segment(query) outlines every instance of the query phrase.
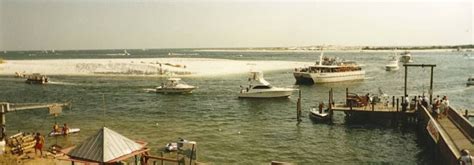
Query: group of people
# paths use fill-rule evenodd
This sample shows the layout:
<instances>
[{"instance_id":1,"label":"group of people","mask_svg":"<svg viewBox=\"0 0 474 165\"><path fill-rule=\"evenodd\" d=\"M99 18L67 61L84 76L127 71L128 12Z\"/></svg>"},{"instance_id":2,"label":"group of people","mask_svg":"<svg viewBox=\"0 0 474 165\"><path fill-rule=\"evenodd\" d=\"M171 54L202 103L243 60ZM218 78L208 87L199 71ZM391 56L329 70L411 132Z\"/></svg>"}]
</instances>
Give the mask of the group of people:
<instances>
[{"instance_id":1,"label":"group of people","mask_svg":"<svg viewBox=\"0 0 474 165\"><path fill-rule=\"evenodd\" d=\"M435 118L440 119L444 116L447 116L447 112L449 107L449 101L447 96L443 96L442 100L441 98L440 100L439 94L433 101L432 110L435 117Z\"/></svg>"},{"instance_id":2,"label":"group of people","mask_svg":"<svg viewBox=\"0 0 474 165\"><path fill-rule=\"evenodd\" d=\"M52 132L58 133L62 133L63 135L67 135L69 133L69 129L66 123L65 122L62 128L58 127L60 126L56 123L53 125L53 129Z\"/></svg>"},{"instance_id":3,"label":"group of people","mask_svg":"<svg viewBox=\"0 0 474 165\"><path fill-rule=\"evenodd\" d=\"M43 156L42 150L45 143L45 138L38 132L37 132L34 138L35 142L35 147L34 145L35 151L35 155L37 155L37 151L41 152L40 153L40 156ZM69 129L66 123L65 122L62 128L59 127L57 123L55 123L53 127L53 131L51 132L62 133L63 135L67 135L69 133Z\"/></svg>"}]
</instances>

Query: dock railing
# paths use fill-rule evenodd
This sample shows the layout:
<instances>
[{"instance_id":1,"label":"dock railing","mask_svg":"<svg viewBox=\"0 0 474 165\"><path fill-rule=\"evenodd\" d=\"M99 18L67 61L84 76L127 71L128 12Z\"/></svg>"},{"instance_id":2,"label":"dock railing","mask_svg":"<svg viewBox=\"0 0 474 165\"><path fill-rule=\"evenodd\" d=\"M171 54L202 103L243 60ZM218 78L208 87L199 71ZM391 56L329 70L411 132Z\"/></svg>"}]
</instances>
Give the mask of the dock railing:
<instances>
[{"instance_id":1,"label":"dock railing","mask_svg":"<svg viewBox=\"0 0 474 165\"><path fill-rule=\"evenodd\" d=\"M474 127L472 123L465 117L453 108L454 107L449 106L447 113L448 114L448 118L450 118L456 126L457 127L461 130L461 132L468 137L472 144L473 141L474 143Z\"/></svg>"},{"instance_id":2,"label":"dock railing","mask_svg":"<svg viewBox=\"0 0 474 165\"><path fill-rule=\"evenodd\" d=\"M419 112L418 110L419 118L419 119L423 120L423 126L426 128L429 124L430 120L436 129L437 130L437 134L433 136L438 136L438 139L433 139L435 144L436 142L437 144L437 149L442 152L448 153L450 154L443 154L448 162L444 162L444 163L451 164L458 164L457 159L460 155L459 149L453 145L452 146L453 141L445 131L439 124L437 120L433 117L426 107L422 106L424 105L419 104L418 106ZM425 129L428 133L429 135L429 133L430 132ZM441 164L443 164L442 161Z\"/></svg>"}]
</instances>

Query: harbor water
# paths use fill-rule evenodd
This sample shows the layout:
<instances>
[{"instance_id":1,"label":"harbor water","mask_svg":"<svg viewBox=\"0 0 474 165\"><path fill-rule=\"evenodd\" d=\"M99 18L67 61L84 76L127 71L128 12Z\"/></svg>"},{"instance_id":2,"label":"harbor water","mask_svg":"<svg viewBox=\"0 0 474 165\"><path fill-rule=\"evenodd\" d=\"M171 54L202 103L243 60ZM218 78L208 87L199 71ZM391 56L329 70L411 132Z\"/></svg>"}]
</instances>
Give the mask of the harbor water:
<instances>
[{"instance_id":1,"label":"harbor water","mask_svg":"<svg viewBox=\"0 0 474 165\"><path fill-rule=\"evenodd\" d=\"M66 123L72 128L81 128L81 132L66 137L46 138L48 146L56 143L65 146L79 143L105 126L132 139L147 141L152 153L157 154L161 151L166 143L174 142L180 137L198 142L198 161L220 164L264 164L274 160L306 164L332 164L341 163L346 164L363 163L428 164L433 163L430 152L420 143L415 130L410 128L396 128L370 123L347 124L343 113L336 113L333 125L315 124L310 121L307 114L310 107L316 105L321 101L327 102L328 92L332 87L336 102L344 102L346 87L352 92L364 95L368 93L378 93L379 88L387 95L403 96L404 70L402 65L398 71L387 72L384 67L388 62L391 52L328 52L324 55L358 61L366 72L366 79L362 81L296 86L291 70L277 70L264 73L264 78L275 86L299 88L302 92L303 121L296 126L296 107L297 91L288 99L238 99L239 85L246 85L247 73L183 78L186 83L200 87L191 94L181 95L170 95L147 93L144 89L157 87L166 78L154 76L129 76L95 75L87 76L49 75L51 83L46 85L30 85L1 70L0 83L0 100L15 103L39 103L73 101L72 108L66 109L57 117L50 116L46 110L29 110L7 113L7 132L10 136L18 131L48 133L55 122ZM14 52L0 56L5 60L67 59L114 58L167 58L170 51L183 54L178 58L210 58L240 60L286 61L312 62L319 59L319 52L295 52L197 51L182 49L178 50L128 50L131 56L108 56L106 51L58 51L54 54L37 54ZM469 109L474 113L474 87L467 87L466 82L474 68L474 59L465 57L457 52L412 52L414 63L436 64L434 71L434 95L448 96L452 106L457 109ZM429 92L430 68L420 68L410 67L408 78L408 92L411 96Z\"/></svg>"}]
</instances>

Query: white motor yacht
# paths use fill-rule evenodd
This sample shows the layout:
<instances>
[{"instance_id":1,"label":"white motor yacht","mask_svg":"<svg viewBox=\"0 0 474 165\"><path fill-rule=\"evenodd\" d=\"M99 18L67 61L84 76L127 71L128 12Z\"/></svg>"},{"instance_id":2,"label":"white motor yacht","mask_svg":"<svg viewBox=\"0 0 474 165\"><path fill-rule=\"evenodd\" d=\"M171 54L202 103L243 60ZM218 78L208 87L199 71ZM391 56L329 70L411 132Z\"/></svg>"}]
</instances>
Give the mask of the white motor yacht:
<instances>
[{"instance_id":1,"label":"white motor yacht","mask_svg":"<svg viewBox=\"0 0 474 165\"><path fill-rule=\"evenodd\" d=\"M238 97L241 98L271 98L284 97L288 97L292 94L295 89L289 88L285 88L275 87L271 85L267 81L263 79L263 73L259 72L251 72L248 81L249 79L249 85L245 88L241 86L241 89Z\"/></svg>"},{"instance_id":2,"label":"white motor yacht","mask_svg":"<svg viewBox=\"0 0 474 165\"><path fill-rule=\"evenodd\" d=\"M356 80L363 80L365 77L365 73L362 69L356 62L352 61L348 61L342 60L338 58L333 58L323 57L323 51L320 55L320 60L315 65L304 68L296 68L293 74L296 80L296 84L308 84L323 83L336 82Z\"/></svg>"},{"instance_id":3,"label":"white motor yacht","mask_svg":"<svg viewBox=\"0 0 474 165\"><path fill-rule=\"evenodd\" d=\"M400 58L400 62L407 63L412 63L413 61L411 55L412 54L408 51L405 51L400 54L401 55Z\"/></svg>"},{"instance_id":4,"label":"white motor yacht","mask_svg":"<svg viewBox=\"0 0 474 165\"><path fill-rule=\"evenodd\" d=\"M392 71L399 70L399 61L397 57L395 56L391 56L391 59L390 59L388 64L386 65L385 66L386 71Z\"/></svg>"},{"instance_id":5,"label":"white motor yacht","mask_svg":"<svg viewBox=\"0 0 474 165\"><path fill-rule=\"evenodd\" d=\"M157 87L155 89L157 93L192 93L193 90L197 88L196 87L191 85L189 85L183 82L180 78L176 78L172 77L173 78L169 78L166 82L161 84L161 86Z\"/></svg>"}]
</instances>

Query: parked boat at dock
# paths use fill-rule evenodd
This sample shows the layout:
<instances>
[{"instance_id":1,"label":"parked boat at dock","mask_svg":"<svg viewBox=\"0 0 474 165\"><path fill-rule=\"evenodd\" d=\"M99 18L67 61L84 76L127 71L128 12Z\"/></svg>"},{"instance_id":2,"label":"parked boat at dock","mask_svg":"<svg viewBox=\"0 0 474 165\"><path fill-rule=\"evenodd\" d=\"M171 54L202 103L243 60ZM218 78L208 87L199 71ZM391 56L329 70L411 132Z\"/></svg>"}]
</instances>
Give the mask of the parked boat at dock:
<instances>
[{"instance_id":1,"label":"parked boat at dock","mask_svg":"<svg viewBox=\"0 0 474 165\"><path fill-rule=\"evenodd\" d=\"M275 87L273 86L263 78L263 73L261 72L251 72L249 77L248 79L249 85L245 89L241 85L241 89L238 97L241 98L273 98L284 97L288 97L292 94L295 89L289 88L285 88Z\"/></svg>"},{"instance_id":2,"label":"parked boat at dock","mask_svg":"<svg viewBox=\"0 0 474 165\"><path fill-rule=\"evenodd\" d=\"M365 73L362 69L356 62L352 61L348 61L342 60L338 58L333 58L323 57L323 51L320 55L320 60L315 65L304 68L296 69L293 74L296 80L296 84L307 84L324 83L345 81L358 80L363 80L365 77Z\"/></svg>"},{"instance_id":3,"label":"parked boat at dock","mask_svg":"<svg viewBox=\"0 0 474 165\"><path fill-rule=\"evenodd\" d=\"M31 75L27 75L26 78L27 78L25 82L29 84L45 84L49 82L49 80L47 76L39 74L40 73L35 73Z\"/></svg>"},{"instance_id":4,"label":"parked boat at dock","mask_svg":"<svg viewBox=\"0 0 474 165\"><path fill-rule=\"evenodd\" d=\"M391 59L390 59L388 64L386 65L385 66L386 71L392 71L399 70L399 59L395 56L391 56Z\"/></svg>"},{"instance_id":5,"label":"parked boat at dock","mask_svg":"<svg viewBox=\"0 0 474 165\"><path fill-rule=\"evenodd\" d=\"M469 86L474 85L474 76L472 76L468 78L466 85Z\"/></svg>"},{"instance_id":6,"label":"parked boat at dock","mask_svg":"<svg viewBox=\"0 0 474 165\"><path fill-rule=\"evenodd\" d=\"M58 136L65 135L63 131L55 132L56 131L51 131L49 134L49 136ZM80 132L80 128L69 128L68 130L68 134L70 134Z\"/></svg>"},{"instance_id":7,"label":"parked boat at dock","mask_svg":"<svg viewBox=\"0 0 474 165\"><path fill-rule=\"evenodd\" d=\"M311 106L309 113L309 118L315 122L321 123L328 122L331 120L331 116L328 110L321 109L321 112L318 108L320 107L314 107L316 106L312 107Z\"/></svg>"},{"instance_id":8,"label":"parked boat at dock","mask_svg":"<svg viewBox=\"0 0 474 165\"><path fill-rule=\"evenodd\" d=\"M158 93L192 93L193 90L197 88L196 87L191 85L189 85L182 81L181 80L180 78L172 77L170 78L168 78L166 82L162 83L161 86L155 88L155 92Z\"/></svg>"},{"instance_id":9,"label":"parked boat at dock","mask_svg":"<svg viewBox=\"0 0 474 165\"><path fill-rule=\"evenodd\" d=\"M409 51L405 51L400 54L401 55L400 58L400 62L407 63L411 63L413 62L411 54Z\"/></svg>"}]
</instances>

